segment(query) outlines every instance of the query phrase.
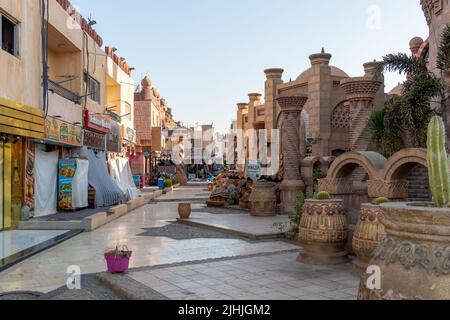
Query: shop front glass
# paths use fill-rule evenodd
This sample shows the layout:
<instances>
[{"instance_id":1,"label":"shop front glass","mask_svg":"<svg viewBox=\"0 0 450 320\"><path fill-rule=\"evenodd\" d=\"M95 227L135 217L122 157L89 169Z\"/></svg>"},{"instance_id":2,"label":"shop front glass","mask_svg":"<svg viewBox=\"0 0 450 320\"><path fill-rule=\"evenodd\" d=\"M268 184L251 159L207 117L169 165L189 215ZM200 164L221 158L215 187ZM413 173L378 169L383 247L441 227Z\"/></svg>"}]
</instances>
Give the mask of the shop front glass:
<instances>
[{"instance_id":1,"label":"shop front glass","mask_svg":"<svg viewBox=\"0 0 450 320\"><path fill-rule=\"evenodd\" d=\"M5 135L1 137L0 146L0 230L17 229L20 220L23 205L24 193L24 146L22 138Z\"/></svg>"}]
</instances>

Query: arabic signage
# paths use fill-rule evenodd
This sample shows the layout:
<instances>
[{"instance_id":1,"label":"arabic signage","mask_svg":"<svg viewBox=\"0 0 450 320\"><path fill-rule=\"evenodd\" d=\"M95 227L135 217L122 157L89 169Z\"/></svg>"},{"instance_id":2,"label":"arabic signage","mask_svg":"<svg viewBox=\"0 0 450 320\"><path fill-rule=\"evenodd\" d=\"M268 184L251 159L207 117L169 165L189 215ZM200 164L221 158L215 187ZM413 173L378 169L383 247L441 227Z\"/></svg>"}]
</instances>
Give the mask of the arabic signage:
<instances>
[{"instance_id":1,"label":"arabic signage","mask_svg":"<svg viewBox=\"0 0 450 320\"><path fill-rule=\"evenodd\" d=\"M105 151L106 143L106 136L103 134L98 133L88 130L84 130L83 137L83 146L94 149L98 150Z\"/></svg>"},{"instance_id":2,"label":"arabic signage","mask_svg":"<svg viewBox=\"0 0 450 320\"><path fill-rule=\"evenodd\" d=\"M80 147L81 143L82 129L76 125L72 124L50 117L45 120L45 138L52 141L73 146Z\"/></svg>"},{"instance_id":3,"label":"arabic signage","mask_svg":"<svg viewBox=\"0 0 450 320\"><path fill-rule=\"evenodd\" d=\"M116 153L120 153L122 151L121 146L120 125L114 122L111 122L111 128L110 132L107 136L106 141L107 139L107 151Z\"/></svg>"},{"instance_id":4,"label":"arabic signage","mask_svg":"<svg viewBox=\"0 0 450 320\"><path fill-rule=\"evenodd\" d=\"M136 131L133 129L127 126L123 125L122 128L122 135L123 139L133 143L136 144L137 138Z\"/></svg>"},{"instance_id":5,"label":"arabic signage","mask_svg":"<svg viewBox=\"0 0 450 320\"><path fill-rule=\"evenodd\" d=\"M85 128L89 129L106 134L110 133L111 127L111 122L109 118L107 116L91 112L87 110L85 112Z\"/></svg>"}]
</instances>

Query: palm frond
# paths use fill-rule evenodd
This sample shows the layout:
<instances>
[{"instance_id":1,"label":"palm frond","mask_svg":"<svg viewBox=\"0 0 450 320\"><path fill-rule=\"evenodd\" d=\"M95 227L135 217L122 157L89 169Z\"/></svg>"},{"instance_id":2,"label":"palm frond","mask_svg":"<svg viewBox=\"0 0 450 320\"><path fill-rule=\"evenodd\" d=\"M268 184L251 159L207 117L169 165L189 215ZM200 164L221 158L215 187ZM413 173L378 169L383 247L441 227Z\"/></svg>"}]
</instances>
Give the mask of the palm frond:
<instances>
[{"instance_id":1,"label":"palm frond","mask_svg":"<svg viewBox=\"0 0 450 320\"><path fill-rule=\"evenodd\" d=\"M425 74L429 73L426 63L423 60L413 56L410 56L404 53L400 53L396 54L389 54L383 57L383 61L379 63L375 70L375 74L378 74L386 72L398 72L402 74L414 75L418 75Z\"/></svg>"},{"instance_id":2,"label":"palm frond","mask_svg":"<svg viewBox=\"0 0 450 320\"><path fill-rule=\"evenodd\" d=\"M442 34L437 56L437 68L442 71L447 71L450 67L450 24L448 24L445 28Z\"/></svg>"}]
</instances>

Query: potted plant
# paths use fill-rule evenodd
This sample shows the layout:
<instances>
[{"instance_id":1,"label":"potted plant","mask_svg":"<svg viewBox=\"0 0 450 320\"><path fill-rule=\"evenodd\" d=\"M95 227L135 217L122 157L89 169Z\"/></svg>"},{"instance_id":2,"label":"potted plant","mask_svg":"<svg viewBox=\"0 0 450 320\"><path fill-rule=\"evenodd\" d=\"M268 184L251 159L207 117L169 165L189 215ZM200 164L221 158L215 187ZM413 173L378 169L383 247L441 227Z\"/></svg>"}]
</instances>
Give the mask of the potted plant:
<instances>
[{"instance_id":1,"label":"potted plant","mask_svg":"<svg viewBox=\"0 0 450 320\"><path fill-rule=\"evenodd\" d=\"M112 250L107 251L104 255L107 265L108 271L111 273L124 273L129 268L129 264L132 253L127 246L116 246L116 248Z\"/></svg>"},{"instance_id":2,"label":"potted plant","mask_svg":"<svg viewBox=\"0 0 450 320\"><path fill-rule=\"evenodd\" d=\"M370 203L362 204L354 234L352 241L352 245L356 255L357 255L357 259L353 263L353 273L358 276L366 272L369 263L373 256L373 252L384 239L386 235L385 229L382 221L384 218L384 214L380 206L381 204L390 202L388 198L383 197L375 199L374 203Z\"/></svg>"},{"instance_id":3,"label":"potted plant","mask_svg":"<svg viewBox=\"0 0 450 320\"><path fill-rule=\"evenodd\" d=\"M184 219L189 219L191 214L191 204L189 203L179 203L178 207L178 211L180 218L181 219L186 220Z\"/></svg>"},{"instance_id":4,"label":"potted plant","mask_svg":"<svg viewBox=\"0 0 450 320\"><path fill-rule=\"evenodd\" d=\"M401 299L410 300L416 299L431 300L450 300L450 174L448 168L448 157L445 144L445 126L441 117L434 116L428 126L427 142L429 181L434 203L387 203L381 205L385 216L383 223L386 229L387 236L374 253L374 257L369 264L380 267L381 288L371 289L367 284L370 275L364 275L361 281L358 299L364 300L372 299L397 300Z\"/></svg>"},{"instance_id":5,"label":"potted plant","mask_svg":"<svg viewBox=\"0 0 450 320\"><path fill-rule=\"evenodd\" d=\"M299 232L299 239L303 246L304 251L299 254L298 261L306 263L322 265L340 264L348 262L348 253L345 249L349 235L348 222L345 212L343 200L337 199L331 199L330 193L324 192L319 192L314 199L309 199L304 202L304 211L301 217Z\"/></svg>"},{"instance_id":6,"label":"potted plant","mask_svg":"<svg viewBox=\"0 0 450 320\"><path fill-rule=\"evenodd\" d=\"M277 200L274 188L275 184L264 179L262 179L254 184L249 200L250 206L250 212L252 216L257 216L264 217L275 216L277 213Z\"/></svg>"}]
</instances>

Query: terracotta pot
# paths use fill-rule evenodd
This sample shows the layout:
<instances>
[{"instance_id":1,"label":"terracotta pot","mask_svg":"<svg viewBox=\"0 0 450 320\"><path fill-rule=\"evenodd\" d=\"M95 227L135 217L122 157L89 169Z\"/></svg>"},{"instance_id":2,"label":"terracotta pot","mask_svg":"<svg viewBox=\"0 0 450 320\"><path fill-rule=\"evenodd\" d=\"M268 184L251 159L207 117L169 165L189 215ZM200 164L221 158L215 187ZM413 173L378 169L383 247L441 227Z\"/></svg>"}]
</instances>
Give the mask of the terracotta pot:
<instances>
[{"instance_id":1,"label":"terracotta pot","mask_svg":"<svg viewBox=\"0 0 450 320\"><path fill-rule=\"evenodd\" d=\"M250 212L252 216L268 217L276 215L277 201L276 195L274 190L275 184L266 182L258 182L254 184L253 189L251 195L249 199L250 205Z\"/></svg>"},{"instance_id":2,"label":"terracotta pot","mask_svg":"<svg viewBox=\"0 0 450 320\"><path fill-rule=\"evenodd\" d=\"M191 204L189 203L180 203L178 207L178 212L181 219L189 219L189 218L191 214Z\"/></svg>"},{"instance_id":3,"label":"terracotta pot","mask_svg":"<svg viewBox=\"0 0 450 320\"><path fill-rule=\"evenodd\" d=\"M354 233L352 245L357 257L353 264L353 272L356 276L366 272L367 268L375 250L385 238L386 234L385 229L382 223L384 216L383 212L379 205L367 204L363 204L361 208L356 227Z\"/></svg>"},{"instance_id":4,"label":"terracotta pot","mask_svg":"<svg viewBox=\"0 0 450 320\"><path fill-rule=\"evenodd\" d=\"M322 265L328 265L345 263L349 261L348 253L345 249L349 234L348 223L345 213L344 204L343 200L332 199L334 200L306 200L300 225L299 236L300 241L304 247L304 251L298 256L298 261L306 263Z\"/></svg>"},{"instance_id":5,"label":"terracotta pot","mask_svg":"<svg viewBox=\"0 0 450 320\"><path fill-rule=\"evenodd\" d=\"M370 264L380 268L381 288L369 289L367 285L370 275L362 275L358 299L365 300L450 300L450 209L441 209L424 206L420 207L405 203L390 203L380 205L385 215L383 222L387 235L375 252Z\"/></svg>"}]
</instances>

